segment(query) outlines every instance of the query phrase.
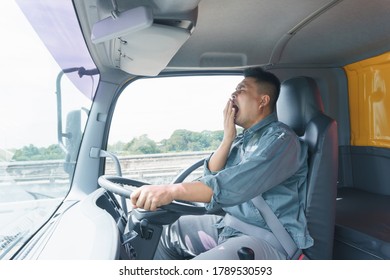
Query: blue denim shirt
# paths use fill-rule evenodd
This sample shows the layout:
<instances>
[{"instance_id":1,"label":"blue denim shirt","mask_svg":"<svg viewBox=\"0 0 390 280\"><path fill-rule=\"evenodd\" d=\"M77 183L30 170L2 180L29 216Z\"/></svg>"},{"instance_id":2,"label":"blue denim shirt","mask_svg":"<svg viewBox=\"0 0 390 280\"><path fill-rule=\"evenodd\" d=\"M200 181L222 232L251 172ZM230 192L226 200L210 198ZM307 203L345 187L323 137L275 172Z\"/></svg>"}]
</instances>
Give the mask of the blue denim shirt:
<instances>
[{"instance_id":1,"label":"blue denim shirt","mask_svg":"<svg viewBox=\"0 0 390 280\"><path fill-rule=\"evenodd\" d=\"M210 210L216 208L221 208L227 213L243 221L265 229L270 230L260 213L251 201L251 199L261 194L271 208L292 237L299 248L304 249L313 245L313 240L308 233L304 211L306 205L307 153L307 147L288 126L278 121L275 112L237 136L233 144L224 169L218 172L211 172L208 168L208 159L205 163L205 175L198 180L211 187L213 191L212 200L205 206ZM219 237L226 238L241 234L236 230L225 226L223 220L217 225L222 231Z\"/></svg>"}]
</instances>

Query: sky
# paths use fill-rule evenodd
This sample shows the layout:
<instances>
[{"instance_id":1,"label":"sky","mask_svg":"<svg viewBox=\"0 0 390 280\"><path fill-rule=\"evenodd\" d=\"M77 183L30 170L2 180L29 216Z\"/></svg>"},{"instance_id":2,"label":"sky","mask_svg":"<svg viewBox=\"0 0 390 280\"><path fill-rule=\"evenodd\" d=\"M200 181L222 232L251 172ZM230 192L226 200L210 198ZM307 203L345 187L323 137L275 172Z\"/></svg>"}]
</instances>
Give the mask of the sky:
<instances>
[{"instance_id":1,"label":"sky","mask_svg":"<svg viewBox=\"0 0 390 280\"><path fill-rule=\"evenodd\" d=\"M56 96L56 78L60 69L26 19L15 2L7 0L1 3L5 12L0 19L0 24L2 39L0 58L2 69L0 81L0 149L18 148L26 145L33 144L37 146L46 146L56 143ZM70 93L75 91L73 85L64 79L64 86ZM70 99L79 103L81 96L75 95ZM71 108L74 104L63 104Z\"/></svg>"},{"instance_id":2,"label":"sky","mask_svg":"<svg viewBox=\"0 0 390 280\"><path fill-rule=\"evenodd\" d=\"M224 77L210 77L168 78L148 80L140 80L131 85L124 91L119 99L115 110L110 132L110 137L109 142L114 143L118 141L126 142L133 138L143 134L147 134L152 139L156 141L169 138L175 129L185 129L200 132L204 130L223 130L223 110L227 102L237 83L242 80L242 77Z\"/></svg>"},{"instance_id":3,"label":"sky","mask_svg":"<svg viewBox=\"0 0 390 280\"><path fill-rule=\"evenodd\" d=\"M3 43L1 49L0 58L3 68L0 81L0 150L18 148L31 144L41 148L57 143L57 128L55 84L60 68L48 52L14 1L7 1L1 4L6 12L0 19L0 25ZM222 111L227 100L242 77L221 78L211 77L207 79L191 81L187 80L176 81L159 79L154 83L140 81L129 87L120 99L118 107L114 116L114 124L110 132L110 142L125 141L144 134L157 141L168 138L175 129L184 128L195 131L223 129L222 122ZM75 103L63 103L64 110L79 109L81 103L89 109L88 99L78 92L70 82L64 81L63 85L62 94Z\"/></svg>"}]
</instances>

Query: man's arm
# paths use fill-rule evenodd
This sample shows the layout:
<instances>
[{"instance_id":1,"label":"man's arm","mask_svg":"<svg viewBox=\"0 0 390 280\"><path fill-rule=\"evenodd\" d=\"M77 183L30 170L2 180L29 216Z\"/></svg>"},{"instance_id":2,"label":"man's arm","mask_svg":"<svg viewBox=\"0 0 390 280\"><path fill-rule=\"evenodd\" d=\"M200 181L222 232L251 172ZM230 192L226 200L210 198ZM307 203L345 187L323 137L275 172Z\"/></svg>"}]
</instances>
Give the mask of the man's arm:
<instances>
[{"instance_id":1,"label":"man's arm","mask_svg":"<svg viewBox=\"0 0 390 280\"><path fill-rule=\"evenodd\" d=\"M236 136L236 129L234 121L235 114L235 110L233 106L232 100L229 100L225 107L224 112L224 135L223 139L221 143L217 149L213 154L209 160L208 167L211 172L215 172L219 171L223 169L225 165L233 142Z\"/></svg>"},{"instance_id":2,"label":"man's arm","mask_svg":"<svg viewBox=\"0 0 390 280\"><path fill-rule=\"evenodd\" d=\"M223 207L227 207L239 204L249 200L258 195L280 184L295 174L299 177L302 174L296 174L299 169L307 164L307 150L306 146L302 146L295 133L281 130L276 133L267 134L254 146L249 148L252 149L251 155L247 154L246 159L237 164L227 167L215 174L203 177L198 180L213 188L213 202ZM300 178L306 181L306 173Z\"/></svg>"},{"instance_id":3,"label":"man's arm","mask_svg":"<svg viewBox=\"0 0 390 280\"><path fill-rule=\"evenodd\" d=\"M210 203L213 193L212 189L204 183L197 181L191 182L167 185L146 185L139 188L132 193L131 200L134 208L140 208L153 211L159 207L170 203L174 200L179 200ZM223 112L224 116L224 136L220 145L211 157L207 166L212 173L223 169L226 163L230 150L232 144L236 136L236 129L234 121L235 113L232 102L230 99L226 105Z\"/></svg>"},{"instance_id":4,"label":"man's arm","mask_svg":"<svg viewBox=\"0 0 390 280\"><path fill-rule=\"evenodd\" d=\"M139 188L134 191L131 196L131 201L134 208L141 208L147 210L154 211L160 206L169 204L174 200L179 200L208 203L211 199L213 193L211 188L199 181L195 181L193 182L189 182L167 185L146 185Z\"/></svg>"}]
</instances>

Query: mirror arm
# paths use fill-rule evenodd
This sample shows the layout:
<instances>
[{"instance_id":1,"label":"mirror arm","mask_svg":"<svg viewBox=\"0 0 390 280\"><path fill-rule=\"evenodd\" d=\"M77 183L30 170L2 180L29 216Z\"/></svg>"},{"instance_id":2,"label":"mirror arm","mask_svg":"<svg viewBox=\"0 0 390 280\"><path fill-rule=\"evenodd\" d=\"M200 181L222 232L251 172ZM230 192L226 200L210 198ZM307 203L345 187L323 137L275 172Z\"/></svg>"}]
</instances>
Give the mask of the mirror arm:
<instances>
[{"instance_id":1,"label":"mirror arm","mask_svg":"<svg viewBox=\"0 0 390 280\"><path fill-rule=\"evenodd\" d=\"M78 72L79 77L81 78L86 75L87 76L91 76L99 74L99 70L95 68L96 69L91 69L87 70L83 67L74 67L70 68L67 68L60 71L57 76L56 81L56 85L57 107L57 137L58 143L63 151L68 154L68 151L63 141L63 136L68 138L71 136L63 132L62 123L62 107L61 84L61 80L64 74L75 72Z\"/></svg>"},{"instance_id":2,"label":"mirror arm","mask_svg":"<svg viewBox=\"0 0 390 280\"><path fill-rule=\"evenodd\" d=\"M57 75L56 84L56 93L57 99L56 97L57 103L57 137L58 143L63 151L67 154L67 150L63 142L63 136L64 136L62 131L62 107L61 88L61 82L62 76L66 72L62 71Z\"/></svg>"},{"instance_id":3,"label":"mirror arm","mask_svg":"<svg viewBox=\"0 0 390 280\"><path fill-rule=\"evenodd\" d=\"M119 12L118 5L116 0L111 0L113 7L113 12L112 10L111 14L114 19L117 19L119 14Z\"/></svg>"}]
</instances>

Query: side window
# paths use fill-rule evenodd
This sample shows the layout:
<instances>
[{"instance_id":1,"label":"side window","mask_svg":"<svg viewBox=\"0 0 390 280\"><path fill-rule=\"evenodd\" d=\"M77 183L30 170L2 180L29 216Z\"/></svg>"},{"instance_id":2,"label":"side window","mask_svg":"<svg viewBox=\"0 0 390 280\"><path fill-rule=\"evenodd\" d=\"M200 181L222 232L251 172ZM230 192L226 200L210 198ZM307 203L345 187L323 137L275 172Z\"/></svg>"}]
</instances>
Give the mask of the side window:
<instances>
[{"instance_id":1,"label":"side window","mask_svg":"<svg viewBox=\"0 0 390 280\"><path fill-rule=\"evenodd\" d=\"M219 144L223 136L223 110L228 99L238 83L242 80L242 76L195 76L193 77L177 77L146 79L135 81L124 90L118 100L111 125L108 150L116 154L120 158L123 176L155 184L169 183L184 169L199 160L208 156ZM106 174L114 174L116 170L109 159L106 166ZM197 170L186 180L191 180L201 175L202 170Z\"/></svg>"},{"instance_id":2,"label":"side window","mask_svg":"<svg viewBox=\"0 0 390 280\"><path fill-rule=\"evenodd\" d=\"M42 41L45 35L53 46L57 44L65 47L56 49L57 56L62 56L67 49L67 43L58 44L53 36L52 32L47 32L40 37L27 20L26 15L37 18L33 5L25 15L15 1L7 1L4 8L8 12L0 21L5 28L1 32L12 44L3 45L0 55L4 70L0 82L0 259L7 259L12 257L54 213L71 188L72 177L88 111L91 105L98 75L82 75L72 69L62 69ZM63 11L67 16L64 22L71 23L75 18L65 11L73 11L73 4L63 4ZM81 42L81 47L84 42L83 37L75 35L71 39L73 43ZM80 65L80 59L74 67L83 66L83 69L90 69L90 64ZM48 23L55 17L46 10ZM81 58L81 51L76 54Z\"/></svg>"}]
</instances>

